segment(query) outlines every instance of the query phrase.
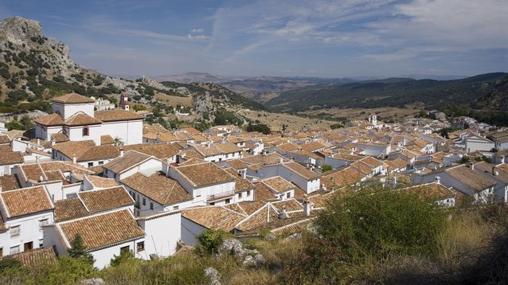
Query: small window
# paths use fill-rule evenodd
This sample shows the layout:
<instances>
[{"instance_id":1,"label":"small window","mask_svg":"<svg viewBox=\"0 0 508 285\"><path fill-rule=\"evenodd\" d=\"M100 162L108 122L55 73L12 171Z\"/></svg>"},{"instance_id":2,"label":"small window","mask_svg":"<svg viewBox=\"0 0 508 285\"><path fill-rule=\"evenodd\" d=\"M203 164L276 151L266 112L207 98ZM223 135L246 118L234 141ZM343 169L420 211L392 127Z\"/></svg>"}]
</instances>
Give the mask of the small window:
<instances>
[{"instance_id":1,"label":"small window","mask_svg":"<svg viewBox=\"0 0 508 285\"><path fill-rule=\"evenodd\" d=\"M42 231L42 227L48 225L49 223L49 222L48 218L43 219L39 220L39 226L41 231Z\"/></svg>"},{"instance_id":2,"label":"small window","mask_svg":"<svg viewBox=\"0 0 508 285\"><path fill-rule=\"evenodd\" d=\"M250 192L252 191L248 190L246 193L246 196L249 197L251 193Z\"/></svg>"},{"instance_id":3,"label":"small window","mask_svg":"<svg viewBox=\"0 0 508 285\"><path fill-rule=\"evenodd\" d=\"M230 202L230 199L226 199L225 202L227 204L231 203Z\"/></svg>"},{"instance_id":4,"label":"small window","mask_svg":"<svg viewBox=\"0 0 508 285\"><path fill-rule=\"evenodd\" d=\"M213 205L211 206L215 205L215 202L211 202L210 205Z\"/></svg>"},{"instance_id":5,"label":"small window","mask_svg":"<svg viewBox=\"0 0 508 285\"><path fill-rule=\"evenodd\" d=\"M82 136L89 136L89 129L88 127L84 127L82 130Z\"/></svg>"},{"instance_id":6,"label":"small window","mask_svg":"<svg viewBox=\"0 0 508 285\"><path fill-rule=\"evenodd\" d=\"M173 206L173 210L178 210L179 208L179 206L177 205L175 206Z\"/></svg>"},{"instance_id":7,"label":"small window","mask_svg":"<svg viewBox=\"0 0 508 285\"><path fill-rule=\"evenodd\" d=\"M33 242L28 242L24 244L24 251L29 251L33 249Z\"/></svg>"},{"instance_id":8,"label":"small window","mask_svg":"<svg viewBox=\"0 0 508 285\"><path fill-rule=\"evenodd\" d=\"M19 225L17 226L12 226L10 229L10 236L12 237L16 237L20 235L20 227Z\"/></svg>"},{"instance_id":9,"label":"small window","mask_svg":"<svg viewBox=\"0 0 508 285\"><path fill-rule=\"evenodd\" d=\"M138 242L137 245L137 252L143 252L145 249L144 241L140 241L142 242Z\"/></svg>"},{"instance_id":10,"label":"small window","mask_svg":"<svg viewBox=\"0 0 508 285\"><path fill-rule=\"evenodd\" d=\"M242 194L244 194L240 192L239 194L238 192L238 198L242 198Z\"/></svg>"},{"instance_id":11,"label":"small window","mask_svg":"<svg viewBox=\"0 0 508 285\"><path fill-rule=\"evenodd\" d=\"M20 252L20 247L21 246L18 245L10 247L10 254L16 254Z\"/></svg>"},{"instance_id":12,"label":"small window","mask_svg":"<svg viewBox=\"0 0 508 285\"><path fill-rule=\"evenodd\" d=\"M289 192L286 194L287 198L291 198L291 193Z\"/></svg>"},{"instance_id":13,"label":"small window","mask_svg":"<svg viewBox=\"0 0 508 285\"><path fill-rule=\"evenodd\" d=\"M44 247L43 240L44 239L40 239L39 242L39 248L43 248Z\"/></svg>"},{"instance_id":14,"label":"small window","mask_svg":"<svg viewBox=\"0 0 508 285\"><path fill-rule=\"evenodd\" d=\"M146 199L144 198L142 198L142 205L145 206L146 206Z\"/></svg>"},{"instance_id":15,"label":"small window","mask_svg":"<svg viewBox=\"0 0 508 285\"><path fill-rule=\"evenodd\" d=\"M150 210L153 210L154 208L154 206L152 202L150 202Z\"/></svg>"},{"instance_id":16,"label":"small window","mask_svg":"<svg viewBox=\"0 0 508 285\"><path fill-rule=\"evenodd\" d=\"M104 163L104 161L99 161L98 163L99 165L103 165Z\"/></svg>"},{"instance_id":17,"label":"small window","mask_svg":"<svg viewBox=\"0 0 508 285\"><path fill-rule=\"evenodd\" d=\"M88 162L88 167L93 167L93 162Z\"/></svg>"},{"instance_id":18,"label":"small window","mask_svg":"<svg viewBox=\"0 0 508 285\"><path fill-rule=\"evenodd\" d=\"M125 246L120 248L120 252L122 255L122 253L124 254L130 251L130 247L129 246Z\"/></svg>"}]
</instances>

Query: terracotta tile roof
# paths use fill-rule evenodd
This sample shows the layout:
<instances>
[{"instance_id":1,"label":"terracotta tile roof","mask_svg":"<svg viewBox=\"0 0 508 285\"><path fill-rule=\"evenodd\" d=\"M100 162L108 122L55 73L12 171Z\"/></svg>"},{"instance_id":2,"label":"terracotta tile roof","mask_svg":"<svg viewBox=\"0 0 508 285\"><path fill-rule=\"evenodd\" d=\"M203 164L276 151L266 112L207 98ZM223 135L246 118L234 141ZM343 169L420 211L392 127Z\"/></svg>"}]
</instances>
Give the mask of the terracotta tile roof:
<instances>
[{"instance_id":1,"label":"terracotta tile roof","mask_svg":"<svg viewBox=\"0 0 508 285\"><path fill-rule=\"evenodd\" d=\"M12 218L16 217L44 211L48 211L54 209L54 206L49 197L45 189L41 185L36 187L19 189L3 192L0 193L0 198L5 206L7 213L7 218Z\"/></svg>"},{"instance_id":2,"label":"terracotta tile roof","mask_svg":"<svg viewBox=\"0 0 508 285\"><path fill-rule=\"evenodd\" d=\"M89 214L87 210L79 198L71 198L69 199L60 200L55 202L55 221L58 222L74 219L80 218L88 215Z\"/></svg>"},{"instance_id":3,"label":"terracotta tile roof","mask_svg":"<svg viewBox=\"0 0 508 285\"><path fill-rule=\"evenodd\" d=\"M265 200L260 200L256 199L256 201L249 201L241 202L234 205L238 205L243 211L240 212L242 212L248 214L246 215L250 215L265 205L267 201ZM269 193L269 190L265 190L268 191Z\"/></svg>"},{"instance_id":4,"label":"terracotta tile roof","mask_svg":"<svg viewBox=\"0 0 508 285\"><path fill-rule=\"evenodd\" d=\"M271 204L274 208L280 212L281 211L284 209L289 212L294 211L303 211L303 205L293 198L290 199L282 201L277 201L271 202Z\"/></svg>"},{"instance_id":5,"label":"terracotta tile roof","mask_svg":"<svg viewBox=\"0 0 508 285\"><path fill-rule=\"evenodd\" d=\"M277 148L285 152L295 152L299 150L299 147L297 145L290 143L283 143L285 144L278 145Z\"/></svg>"},{"instance_id":6,"label":"terracotta tile roof","mask_svg":"<svg viewBox=\"0 0 508 285\"><path fill-rule=\"evenodd\" d=\"M24 162L24 160L23 156L20 152L16 152L8 151L6 152L2 152L0 156L0 165L6 165L19 164Z\"/></svg>"},{"instance_id":7,"label":"terracotta tile roof","mask_svg":"<svg viewBox=\"0 0 508 285\"><path fill-rule=\"evenodd\" d=\"M241 177L235 170L231 168L224 169L229 173L229 174L235 178L235 192L240 192L254 189L254 185L248 180Z\"/></svg>"},{"instance_id":8,"label":"terracotta tile roof","mask_svg":"<svg viewBox=\"0 0 508 285\"><path fill-rule=\"evenodd\" d=\"M83 238L84 245L88 251L96 250L124 242L144 237L144 233L128 210L122 210L113 212L61 223L59 225L66 239L71 243L78 233Z\"/></svg>"},{"instance_id":9,"label":"terracotta tile roof","mask_svg":"<svg viewBox=\"0 0 508 285\"><path fill-rule=\"evenodd\" d=\"M177 155L182 148L176 144L136 144L134 145L130 145L124 146L124 150L135 150L142 153L153 156L162 160L164 160L176 155Z\"/></svg>"},{"instance_id":10,"label":"terracotta tile roof","mask_svg":"<svg viewBox=\"0 0 508 285\"><path fill-rule=\"evenodd\" d=\"M90 213L95 213L134 205L134 201L132 198L122 185L116 187L98 190L92 190L79 192L78 195L81 200Z\"/></svg>"},{"instance_id":11,"label":"terracotta tile roof","mask_svg":"<svg viewBox=\"0 0 508 285\"><path fill-rule=\"evenodd\" d=\"M211 156L225 154L233 153L237 152L241 152L241 149L234 144L232 143L227 142L225 143L212 144L208 146L199 144L192 145L192 146L197 152L206 157Z\"/></svg>"},{"instance_id":12,"label":"terracotta tile roof","mask_svg":"<svg viewBox=\"0 0 508 285\"><path fill-rule=\"evenodd\" d=\"M460 165L450 168L446 169L445 172L456 179L461 183L469 187L477 192L482 191L486 189L495 185L496 181L489 177L476 172L472 170L468 167L464 165Z\"/></svg>"},{"instance_id":13,"label":"terracotta tile roof","mask_svg":"<svg viewBox=\"0 0 508 285\"><path fill-rule=\"evenodd\" d=\"M109 135L103 135L100 137L101 145L109 145L114 143L114 139Z\"/></svg>"},{"instance_id":14,"label":"terracotta tile roof","mask_svg":"<svg viewBox=\"0 0 508 285\"><path fill-rule=\"evenodd\" d=\"M278 212L272 207L270 203L268 203L257 211L237 224L235 228L241 231L249 231L262 228L267 226L267 224L274 222L279 220L278 216Z\"/></svg>"},{"instance_id":15,"label":"terracotta tile roof","mask_svg":"<svg viewBox=\"0 0 508 285\"><path fill-rule=\"evenodd\" d=\"M60 132L56 133L51 135L51 140L57 143L59 143L69 141L69 138L64 134Z\"/></svg>"},{"instance_id":16,"label":"terracotta tile roof","mask_svg":"<svg viewBox=\"0 0 508 285\"><path fill-rule=\"evenodd\" d=\"M21 186L16 176L17 175L3 175L5 176L0 176L0 186L2 191L6 191L13 190L21 188Z\"/></svg>"},{"instance_id":17,"label":"terracotta tile roof","mask_svg":"<svg viewBox=\"0 0 508 285\"><path fill-rule=\"evenodd\" d=\"M283 166L291 170L295 173L308 180L310 180L318 178L319 176L318 174L295 162L291 162L289 163L284 163Z\"/></svg>"},{"instance_id":18,"label":"terracotta tile roof","mask_svg":"<svg viewBox=\"0 0 508 285\"><path fill-rule=\"evenodd\" d=\"M34 120L35 123L46 126L61 126L64 124L64 120L63 119L59 114L55 113L51 114L39 117Z\"/></svg>"},{"instance_id":19,"label":"terracotta tile roof","mask_svg":"<svg viewBox=\"0 0 508 285\"><path fill-rule=\"evenodd\" d=\"M241 169L246 169L248 165L246 163L239 159L235 159L237 160L231 160L227 161L227 164L234 169L238 170Z\"/></svg>"},{"instance_id":20,"label":"terracotta tile roof","mask_svg":"<svg viewBox=\"0 0 508 285\"><path fill-rule=\"evenodd\" d=\"M260 182L257 182L253 185L255 185L255 200L257 201L261 201L265 202L267 201L276 200L276 198L272 190L265 184Z\"/></svg>"},{"instance_id":21,"label":"terracotta tile roof","mask_svg":"<svg viewBox=\"0 0 508 285\"><path fill-rule=\"evenodd\" d=\"M274 177L263 179L262 182L263 183L269 187L270 189L276 193L280 193L288 191L294 189L295 187L292 183L283 178L279 176L274 176Z\"/></svg>"},{"instance_id":22,"label":"terracotta tile roof","mask_svg":"<svg viewBox=\"0 0 508 285\"><path fill-rule=\"evenodd\" d=\"M311 152L317 151L326 147L325 145L318 141L313 141L313 142L302 145L301 148L304 150Z\"/></svg>"},{"instance_id":23,"label":"terracotta tile roof","mask_svg":"<svg viewBox=\"0 0 508 285\"><path fill-rule=\"evenodd\" d=\"M70 141L62 143L54 144L53 149L57 150L70 159L75 157L78 162L112 159L120 156L120 152L115 146L111 145L102 145L96 146L92 140L88 140L86 141Z\"/></svg>"},{"instance_id":24,"label":"terracotta tile roof","mask_svg":"<svg viewBox=\"0 0 508 285\"><path fill-rule=\"evenodd\" d=\"M189 182L195 187L200 187L234 181L234 178L225 171L213 163L202 163L198 164L194 164L181 166L176 167L176 170L182 174L185 179Z\"/></svg>"},{"instance_id":25,"label":"terracotta tile roof","mask_svg":"<svg viewBox=\"0 0 508 285\"><path fill-rule=\"evenodd\" d=\"M445 199L458 197L460 195L459 192L449 189L442 185L443 184L433 183L415 185L410 187L402 188L401 191L410 191L418 195L422 199L436 201Z\"/></svg>"},{"instance_id":26,"label":"terracotta tile roof","mask_svg":"<svg viewBox=\"0 0 508 285\"><path fill-rule=\"evenodd\" d=\"M64 155L71 159L74 157L78 158L79 157L84 154L87 150L94 146L95 146L95 144L93 140L86 140L82 141L70 141L59 143L56 144L52 146L53 149L58 151Z\"/></svg>"},{"instance_id":27,"label":"terracotta tile roof","mask_svg":"<svg viewBox=\"0 0 508 285\"><path fill-rule=\"evenodd\" d=\"M121 172L130 168L140 163L141 163L150 158L150 156L140 152L132 150L126 151L122 157L118 157L107 163L103 167L116 173L121 173Z\"/></svg>"},{"instance_id":28,"label":"terracotta tile roof","mask_svg":"<svg viewBox=\"0 0 508 285\"><path fill-rule=\"evenodd\" d=\"M142 120L143 118L144 117L134 112L128 111L121 109L112 109L114 110L99 111L95 112L95 118L101 121L106 122L115 121L136 120Z\"/></svg>"},{"instance_id":29,"label":"terracotta tile roof","mask_svg":"<svg viewBox=\"0 0 508 285\"><path fill-rule=\"evenodd\" d=\"M88 180L92 185L95 188L108 188L112 187L119 186L118 182L115 179L111 178L107 178L94 175L85 175L84 179Z\"/></svg>"},{"instance_id":30,"label":"terracotta tile roof","mask_svg":"<svg viewBox=\"0 0 508 285\"><path fill-rule=\"evenodd\" d=\"M11 138L10 140L9 136L1 134L0 135L0 144L8 144L11 142Z\"/></svg>"},{"instance_id":31,"label":"terracotta tile roof","mask_svg":"<svg viewBox=\"0 0 508 285\"><path fill-rule=\"evenodd\" d=\"M396 160L386 160L385 162L389 170L399 169L403 169L406 168L408 163L405 161L399 158L394 159Z\"/></svg>"},{"instance_id":32,"label":"terracotta tile roof","mask_svg":"<svg viewBox=\"0 0 508 285\"><path fill-rule=\"evenodd\" d=\"M63 173L69 172L70 173L71 171L75 178L80 179L86 174L93 174L93 172L82 166L68 161L50 161L52 162L47 162L39 163L40 167L45 171L59 170Z\"/></svg>"},{"instance_id":33,"label":"terracotta tile roof","mask_svg":"<svg viewBox=\"0 0 508 285\"><path fill-rule=\"evenodd\" d=\"M76 159L79 162L86 161L90 161L103 160L112 159L118 157L120 154L120 152L117 147L116 147L112 145L101 145L97 146L94 146L90 148Z\"/></svg>"},{"instance_id":34,"label":"terracotta tile roof","mask_svg":"<svg viewBox=\"0 0 508 285\"><path fill-rule=\"evenodd\" d=\"M101 124L101 121L100 121L93 117L83 112L77 112L65 120L65 125L70 126L71 126L91 125L96 124Z\"/></svg>"},{"instance_id":35,"label":"terracotta tile roof","mask_svg":"<svg viewBox=\"0 0 508 285\"><path fill-rule=\"evenodd\" d=\"M165 176L163 173L157 173L148 177L138 173L137 173L121 181L123 184L144 195L156 202L162 205L170 205L192 200L192 195L189 194L177 181Z\"/></svg>"},{"instance_id":36,"label":"terracotta tile roof","mask_svg":"<svg viewBox=\"0 0 508 285\"><path fill-rule=\"evenodd\" d=\"M23 265L29 267L35 267L39 266L43 264L48 264L57 262L57 258L55 253L52 247L47 248L42 248L26 251L16 254L12 255L11 257L18 260Z\"/></svg>"},{"instance_id":37,"label":"terracotta tile roof","mask_svg":"<svg viewBox=\"0 0 508 285\"><path fill-rule=\"evenodd\" d=\"M223 207L208 206L206 207L189 208L182 211L182 216L192 221L209 229L220 229L226 231L231 231L236 225L238 223L245 218L245 215Z\"/></svg>"},{"instance_id":38,"label":"terracotta tile roof","mask_svg":"<svg viewBox=\"0 0 508 285\"><path fill-rule=\"evenodd\" d=\"M86 97L76 93L69 93L58 97L55 97L51 100L54 102L69 104L82 103L93 103L96 101L88 97Z\"/></svg>"},{"instance_id":39,"label":"terracotta tile roof","mask_svg":"<svg viewBox=\"0 0 508 285\"><path fill-rule=\"evenodd\" d=\"M365 177L365 175L357 169L353 167L346 167L346 168L326 174L321 177L321 183L329 190L339 188L350 185L355 184L361 181L361 179Z\"/></svg>"}]
</instances>

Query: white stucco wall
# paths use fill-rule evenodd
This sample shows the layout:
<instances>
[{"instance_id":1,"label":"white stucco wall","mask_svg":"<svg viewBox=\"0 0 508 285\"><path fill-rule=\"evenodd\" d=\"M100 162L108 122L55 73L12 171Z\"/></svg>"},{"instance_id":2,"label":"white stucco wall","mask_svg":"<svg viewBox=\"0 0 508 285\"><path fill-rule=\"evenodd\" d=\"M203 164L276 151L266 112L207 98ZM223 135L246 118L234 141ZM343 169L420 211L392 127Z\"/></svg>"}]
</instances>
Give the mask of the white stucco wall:
<instances>
[{"instance_id":1,"label":"white stucco wall","mask_svg":"<svg viewBox=\"0 0 508 285\"><path fill-rule=\"evenodd\" d=\"M11 237L11 231L9 230L3 233L0 233L0 246L3 250L3 255L9 255L11 247L19 245L19 252L23 252L24 243L33 242L33 247L34 249L38 248L43 239L43 232L40 226L40 220L47 219L49 224L55 223L54 222L53 212L45 212L34 214L5 221L6 228L11 228L14 226L19 226L20 230L18 236Z\"/></svg>"},{"instance_id":2,"label":"white stucco wall","mask_svg":"<svg viewBox=\"0 0 508 285\"><path fill-rule=\"evenodd\" d=\"M126 145L136 144L140 144L144 141L142 140L143 134L143 120L130 120L132 121L108 122L104 122L101 127L100 131L101 135L110 135L113 139L118 138Z\"/></svg>"},{"instance_id":3,"label":"white stucco wall","mask_svg":"<svg viewBox=\"0 0 508 285\"><path fill-rule=\"evenodd\" d=\"M145 248L144 252L139 252L138 257L147 260L150 258L150 254L154 254L165 257L175 254L177 243L181 238L181 216L180 212L175 212L170 214L165 214L159 215L153 218L143 219L139 220L140 225L145 231Z\"/></svg>"}]
</instances>

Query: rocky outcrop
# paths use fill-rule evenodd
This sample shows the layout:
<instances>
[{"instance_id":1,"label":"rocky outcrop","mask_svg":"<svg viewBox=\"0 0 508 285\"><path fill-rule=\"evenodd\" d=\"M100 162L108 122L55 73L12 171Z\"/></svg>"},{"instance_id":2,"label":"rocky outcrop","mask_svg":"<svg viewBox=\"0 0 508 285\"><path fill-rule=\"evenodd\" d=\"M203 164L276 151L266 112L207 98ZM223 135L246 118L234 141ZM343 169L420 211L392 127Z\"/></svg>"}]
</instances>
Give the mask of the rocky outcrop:
<instances>
[{"instance_id":1,"label":"rocky outcrop","mask_svg":"<svg viewBox=\"0 0 508 285\"><path fill-rule=\"evenodd\" d=\"M264 256L254 249L250 249L244 248L243 244L237 239L231 238L233 239L226 239L218 249L219 255L223 255L228 254L235 256L237 260L241 261L243 266L250 267L257 267L261 266L265 264L265 260Z\"/></svg>"},{"instance_id":2,"label":"rocky outcrop","mask_svg":"<svg viewBox=\"0 0 508 285\"><path fill-rule=\"evenodd\" d=\"M209 267L205 269L205 275L210 281L209 285L221 285L220 278L221 280L221 275L218 271L218 270L212 267Z\"/></svg>"}]
</instances>

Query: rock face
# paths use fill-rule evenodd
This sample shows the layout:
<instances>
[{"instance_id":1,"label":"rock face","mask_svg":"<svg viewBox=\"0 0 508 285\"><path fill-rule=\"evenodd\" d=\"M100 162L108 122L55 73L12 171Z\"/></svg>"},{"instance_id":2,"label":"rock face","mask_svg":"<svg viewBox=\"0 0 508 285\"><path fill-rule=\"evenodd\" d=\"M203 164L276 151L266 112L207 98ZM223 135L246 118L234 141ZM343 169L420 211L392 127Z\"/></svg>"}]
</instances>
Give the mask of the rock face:
<instances>
[{"instance_id":1,"label":"rock face","mask_svg":"<svg viewBox=\"0 0 508 285\"><path fill-rule=\"evenodd\" d=\"M106 284L104 280L101 278L91 278L89 279L85 279L83 280L78 284L83 285L104 285Z\"/></svg>"},{"instance_id":2,"label":"rock face","mask_svg":"<svg viewBox=\"0 0 508 285\"><path fill-rule=\"evenodd\" d=\"M205 276L209 278L210 282L209 284L212 285L221 285L220 278L221 280L221 274L216 269L212 267L209 267L205 269Z\"/></svg>"},{"instance_id":3,"label":"rock face","mask_svg":"<svg viewBox=\"0 0 508 285\"><path fill-rule=\"evenodd\" d=\"M219 255L230 254L234 256L241 261L244 266L249 267L257 267L262 266L265 262L264 256L260 254L257 250L253 250L244 248L243 244L237 239L226 239L223 243L219 248Z\"/></svg>"}]
</instances>

